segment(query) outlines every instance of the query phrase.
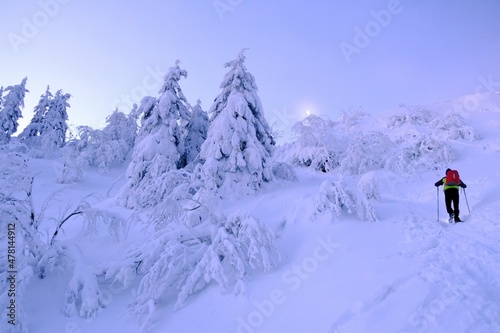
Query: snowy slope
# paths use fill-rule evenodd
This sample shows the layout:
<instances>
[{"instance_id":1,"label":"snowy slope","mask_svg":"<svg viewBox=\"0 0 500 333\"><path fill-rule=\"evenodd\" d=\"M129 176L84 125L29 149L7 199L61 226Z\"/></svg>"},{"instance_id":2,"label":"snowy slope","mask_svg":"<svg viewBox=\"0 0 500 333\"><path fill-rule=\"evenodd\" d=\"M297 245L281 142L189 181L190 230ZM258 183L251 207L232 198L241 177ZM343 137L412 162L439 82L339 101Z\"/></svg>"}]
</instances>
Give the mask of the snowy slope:
<instances>
[{"instance_id":1,"label":"snowy slope","mask_svg":"<svg viewBox=\"0 0 500 333\"><path fill-rule=\"evenodd\" d=\"M461 215L466 223L449 225L445 223L444 198L441 187L437 193L434 183L444 175L444 169L428 170L417 175L400 175L384 170L372 170L368 175L378 183L380 199L370 201L379 219L375 222L362 221L354 214L316 213L319 188L325 180L337 181L342 177L336 172L324 173L303 169L298 170L298 182L277 182L269 184L256 195L240 199L226 199L223 204L227 213L246 210L274 230L282 260L276 269L267 273L255 272L249 277L244 295L222 294L214 284L190 298L185 306L174 312L175 297L163 297L158 307L152 332L315 332L338 333L376 332L500 332L500 183L500 97L491 96L479 106L469 110L463 107L465 98L419 108L444 114L458 110L464 121L482 139L474 141L455 140L448 142L458 154L449 167L458 169L468 187L466 191L470 213L461 191ZM106 308L100 310L93 319L63 316L62 309L69 277L68 272L59 272L41 280L33 277L25 301L30 332L131 332L139 332L134 316L125 315L137 284L124 291L115 290L112 286L103 287ZM66 185L56 184L52 165L57 161L32 159L29 163L31 170L37 174L34 189L37 209L41 209L43 202L55 191L59 191L46 214L56 216L69 204L74 205L91 193L95 193L97 206L127 216L132 212L116 206L114 198L123 182L125 167L112 169L110 175L102 176L91 169L86 171L86 182ZM63 238L74 242L87 267L119 259L131 243L144 238L144 233L139 226L131 227L127 239L117 243L112 240L104 225L98 225L95 235L82 232L82 221L74 220L65 224ZM387 129L387 119L402 112L404 106L362 119L359 124L365 131L382 131L393 137L417 130L436 136L435 130L418 124L408 124L392 129ZM355 188L361 176L344 176L346 186ZM437 220L438 197L441 222ZM47 230L54 227L47 222Z\"/></svg>"}]
</instances>

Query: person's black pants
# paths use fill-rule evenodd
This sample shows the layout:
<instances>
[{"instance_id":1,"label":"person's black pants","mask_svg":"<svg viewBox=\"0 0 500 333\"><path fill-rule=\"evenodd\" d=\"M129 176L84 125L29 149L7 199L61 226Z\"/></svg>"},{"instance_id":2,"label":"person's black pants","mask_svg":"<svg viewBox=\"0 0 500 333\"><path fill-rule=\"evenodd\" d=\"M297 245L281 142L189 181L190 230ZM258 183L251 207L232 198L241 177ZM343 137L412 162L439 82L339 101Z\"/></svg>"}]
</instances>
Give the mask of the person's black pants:
<instances>
[{"instance_id":1,"label":"person's black pants","mask_svg":"<svg viewBox=\"0 0 500 333\"><path fill-rule=\"evenodd\" d=\"M445 195L445 202L447 211L449 215L454 213L455 218L459 218L459 189L453 188L451 188L444 191ZM453 204L453 208L452 210L452 206Z\"/></svg>"}]
</instances>

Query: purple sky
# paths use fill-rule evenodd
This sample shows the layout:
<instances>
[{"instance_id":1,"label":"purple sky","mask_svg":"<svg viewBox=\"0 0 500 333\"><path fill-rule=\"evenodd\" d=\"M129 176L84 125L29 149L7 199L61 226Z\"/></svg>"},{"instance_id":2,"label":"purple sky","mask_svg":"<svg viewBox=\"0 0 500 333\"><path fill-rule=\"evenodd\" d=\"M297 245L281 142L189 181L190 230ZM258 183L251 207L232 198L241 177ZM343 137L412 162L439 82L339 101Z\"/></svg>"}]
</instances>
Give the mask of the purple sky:
<instances>
[{"instance_id":1,"label":"purple sky","mask_svg":"<svg viewBox=\"0 0 500 333\"><path fill-rule=\"evenodd\" d=\"M0 86L18 84L27 75L30 93L27 97L21 129L31 120L34 105L49 84L53 93L60 88L73 95L69 112L71 124L100 127L116 106L126 113L145 94L157 97L163 74L179 59L189 76L180 82L185 95L193 105L199 98L205 111L209 109L213 100L220 92L219 86L226 71L222 64L234 58L240 49L247 48L247 68L255 77L268 120L286 128L306 115L306 110L336 118L344 110L361 107L367 112L378 112L400 104L428 104L474 93L483 78L495 82L496 90L500 90L500 0L398 0L387 1L349 0L295 1L243 0L152 1L41 0L37 1L12 1L2 4L0 14Z\"/></svg>"}]
</instances>

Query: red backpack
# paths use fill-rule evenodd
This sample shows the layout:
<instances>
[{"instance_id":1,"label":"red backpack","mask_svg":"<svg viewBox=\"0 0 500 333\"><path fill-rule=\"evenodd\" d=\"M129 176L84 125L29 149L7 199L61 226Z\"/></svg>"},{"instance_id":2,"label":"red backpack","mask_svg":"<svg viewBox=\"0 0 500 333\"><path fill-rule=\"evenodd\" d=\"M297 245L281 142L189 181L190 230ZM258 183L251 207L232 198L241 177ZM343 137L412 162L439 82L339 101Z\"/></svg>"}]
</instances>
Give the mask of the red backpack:
<instances>
[{"instance_id":1,"label":"red backpack","mask_svg":"<svg viewBox=\"0 0 500 333\"><path fill-rule=\"evenodd\" d=\"M457 170L451 170L447 172L446 176L446 180L445 185L448 186L456 186L460 185L461 181L460 180L459 174Z\"/></svg>"}]
</instances>

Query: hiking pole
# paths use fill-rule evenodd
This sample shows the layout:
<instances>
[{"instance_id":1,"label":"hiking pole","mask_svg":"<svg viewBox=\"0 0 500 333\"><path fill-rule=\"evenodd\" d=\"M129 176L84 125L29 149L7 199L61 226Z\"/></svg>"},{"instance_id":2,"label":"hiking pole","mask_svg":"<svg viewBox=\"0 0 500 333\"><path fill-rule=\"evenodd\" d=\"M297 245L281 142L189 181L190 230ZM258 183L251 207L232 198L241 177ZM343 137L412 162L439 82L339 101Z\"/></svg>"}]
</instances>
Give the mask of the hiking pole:
<instances>
[{"instance_id":1,"label":"hiking pole","mask_svg":"<svg viewBox=\"0 0 500 333\"><path fill-rule=\"evenodd\" d=\"M467 198L465 189L463 188L462 188L466 202L468 209L470 215L470 209Z\"/></svg>"},{"instance_id":2,"label":"hiking pole","mask_svg":"<svg viewBox=\"0 0 500 333\"><path fill-rule=\"evenodd\" d=\"M436 186L437 190L437 222L439 222L439 188L437 187Z\"/></svg>"}]
</instances>

